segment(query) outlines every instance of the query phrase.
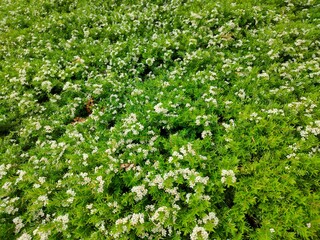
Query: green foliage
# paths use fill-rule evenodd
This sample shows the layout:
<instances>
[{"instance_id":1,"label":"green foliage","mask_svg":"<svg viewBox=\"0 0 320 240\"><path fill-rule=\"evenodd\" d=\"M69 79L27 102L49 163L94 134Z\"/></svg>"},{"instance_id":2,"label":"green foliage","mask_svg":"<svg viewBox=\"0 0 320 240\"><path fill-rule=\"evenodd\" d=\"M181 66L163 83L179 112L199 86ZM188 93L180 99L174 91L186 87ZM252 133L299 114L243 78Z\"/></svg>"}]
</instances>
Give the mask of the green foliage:
<instances>
[{"instance_id":1,"label":"green foliage","mask_svg":"<svg viewBox=\"0 0 320 240\"><path fill-rule=\"evenodd\" d=\"M320 150L319 68L320 52L320 5L315 1L185 1L181 0L167 1L75 1L67 0L15 1L3 0L0 6L0 216L0 239L259 239L320 239L320 196L319 192Z\"/></svg>"}]
</instances>

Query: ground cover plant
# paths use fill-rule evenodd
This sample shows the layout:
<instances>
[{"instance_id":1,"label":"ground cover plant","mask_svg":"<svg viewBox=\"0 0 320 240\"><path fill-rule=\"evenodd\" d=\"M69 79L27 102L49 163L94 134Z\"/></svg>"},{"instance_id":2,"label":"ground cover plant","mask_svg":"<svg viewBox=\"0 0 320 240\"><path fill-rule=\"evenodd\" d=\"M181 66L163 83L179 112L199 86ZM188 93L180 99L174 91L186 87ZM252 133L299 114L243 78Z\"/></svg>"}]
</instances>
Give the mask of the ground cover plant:
<instances>
[{"instance_id":1,"label":"ground cover plant","mask_svg":"<svg viewBox=\"0 0 320 240\"><path fill-rule=\"evenodd\" d=\"M320 239L320 200L319 188L320 152L320 3L316 0L283 0L186 1L182 0L162 1L97 0L87 1L56 0L22 1L1 0L0 13L0 239L278 239Z\"/></svg>"}]
</instances>

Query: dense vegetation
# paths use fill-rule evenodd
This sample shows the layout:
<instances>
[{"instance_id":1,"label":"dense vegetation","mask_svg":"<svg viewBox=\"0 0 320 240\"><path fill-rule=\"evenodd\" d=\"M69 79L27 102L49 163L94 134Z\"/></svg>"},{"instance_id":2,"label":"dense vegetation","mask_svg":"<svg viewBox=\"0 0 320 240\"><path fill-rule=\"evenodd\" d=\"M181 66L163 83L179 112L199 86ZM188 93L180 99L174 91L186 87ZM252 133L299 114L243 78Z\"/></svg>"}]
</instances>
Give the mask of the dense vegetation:
<instances>
[{"instance_id":1,"label":"dense vegetation","mask_svg":"<svg viewBox=\"0 0 320 240\"><path fill-rule=\"evenodd\" d=\"M74 0L0 0L0 239L201 239L320 239L320 195L319 191L320 149L320 3L316 0L276 0L192 1Z\"/></svg>"}]
</instances>

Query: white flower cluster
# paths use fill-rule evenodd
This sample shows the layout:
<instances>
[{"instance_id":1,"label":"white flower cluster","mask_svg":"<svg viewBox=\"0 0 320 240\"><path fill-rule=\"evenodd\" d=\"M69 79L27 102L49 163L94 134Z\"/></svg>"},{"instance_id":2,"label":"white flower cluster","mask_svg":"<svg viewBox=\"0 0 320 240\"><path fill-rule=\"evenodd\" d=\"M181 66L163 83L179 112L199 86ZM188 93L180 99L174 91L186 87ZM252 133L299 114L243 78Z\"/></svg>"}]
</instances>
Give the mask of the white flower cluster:
<instances>
[{"instance_id":1,"label":"white flower cluster","mask_svg":"<svg viewBox=\"0 0 320 240\"><path fill-rule=\"evenodd\" d=\"M190 235L190 239L193 240L199 240L197 239L205 240L209 239L209 235L207 231L202 227L196 226L193 230L191 234Z\"/></svg>"},{"instance_id":2,"label":"white flower cluster","mask_svg":"<svg viewBox=\"0 0 320 240\"><path fill-rule=\"evenodd\" d=\"M261 116L260 118L256 112L252 112L254 113L250 114L250 116L249 120L251 121L255 121L257 124L262 118Z\"/></svg>"},{"instance_id":3,"label":"white flower cluster","mask_svg":"<svg viewBox=\"0 0 320 240\"><path fill-rule=\"evenodd\" d=\"M234 94L239 97L239 98L243 100L244 98L245 100L246 94L244 89L241 89Z\"/></svg>"},{"instance_id":4,"label":"white flower cluster","mask_svg":"<svg viewBox=\"0 0 320 240\"><path fill-rule=\"evenodd\" d=\"M221 181L223 184L225 183L227 178L230 177L231 177L233 183L237 182L236 181L235 172L234 174L233 170L222 170L221 176L222 174Z\"/></svg>"},{"instance_id":5,"label":"white flower cluster","mask_svg":"<svg viewBox=\"0 0 320 240\"><path fill-rule=\"evenodd\" d=\"M131 189L131 192L135 193L136 195L134 199L136 200L134 201L140 201L148 192L148 191L145 187L144 185L139 185L141 186L136 186Z\"/></svg>"},{"instance_id":6,"label":"white flower cluster","mask_svg":"<svg viewBox=\"0 0 320 240\"><path fill-rule=\"evenodd\" d=\"M51 91L52 87L52 83L49 81L43 81L41 84L41 88L46 91L49 92Z\"/></svg>"},{"instance_id":7,"label":"white flower cluster","mask_svg":"<svg viewBox=\"0 0 320 240\"><path fill-rule=\"evenodd\" d=\"M269 74L265 72L261 73L256 76L259 78L269 79Z\"/></svg>"},{"instance_id":8,"label":"white flower cluster","mask_svg":"<svg viewBox=\"0 0 320 240\"><path fill-rule=\"evenodd\" d=\"M33 232L34 237L36 235L38 235L40 240L47 240L49 237L51 233L51 232L50 230L46 232L44 231L40 231L39 228L38 226Z\"/></svg>"},{"instance_id":9,"label":"white flower cluster","mask_svg":"<svg viewBox=\"0 0 320 240\"><path fill-rule=\"evenodd\" d=\"M284 111L281 109L273 108L275 109L264 110L266 109L261 109L261 111L267 113L269 118L271 115L278 115L285 116Z\"/></svg>"},{"instance_id":10,"label":"white flower cluster","mask_svg":"<svg viewBox=\"0 0 320 240\"><path fill-rule=\"evenodd\" d=\"M84 60L79 56L74 56L74 62L77 63L83 64L84 62Z\"/></svg>"},{"instance_id":11,"label":"white flower cluster","mask_svg":"<svg viewBox=\"0 0 320 240\"><path fill-rule=\"evenodd\" d=\"M211 131L207 130L204 130L201 134L201 138L203 139L207 137L207 136L211 137L212 135Z\"/></svg>"},{"instance_id":12,"label":"white flower cluster","mask_svg":"<svg viewBox=\"0 0 320 240\"><path fill-rule=\"evenodd\" d=\"M63 91L68 90L72 90L77 92L81 90L81 86L78 84L74 84L70 82L66 82L63 87Z\"/></svg>"},{"instance_id":13,"label":"white flower cluster","mask_svg":"<svg viewBox=\"0 0 320 240\"><path fill-rule=\"evenodd\" d=\"M60 224L58 228L58 231L65 230L68 228L68 225L67 225L69 221L69 214L65 214L65 215L58 216L57 218L53 219L53 222L56 222Z\"/></svg>"},{"instance_id":14,"label":"white flower cluster","mask_svg":"<svg viewBox=\"0 0 320 240\"><path fill-rule=\"evenodd\" d=\"M163 103L159 102L161 103L158 103L158 104L154 106L154 111L157 113L161 113L165 114L169 111L161 106L163 106Z\"/></svg>"},{"instance_id":15,"label":"white flower cluster","mask_svg":"<svg viewBox=\"0 0 320 240\"><path fill-rule=\"evenodd\" d=\"M320 152L320 147L316 146L318 147L311 148L311 150L308 155L310 156L308 157L311 157L315 155L315 154L319 154Z\"/></svg>"},{"instance_id":16,"label":"white flower cluster","mask_svg":"<svg viewBox=\"0 0 320 240\"><path fill-rule=\"evenodd\" d=\"M13 223L15 224L15 232L16 234L19 233L21 229L25 226L23 223L21 218L19 217L17 217L13 219Z\"/></svg>"},{"instance_id":17,"label":"white flower cluster","mask_svg":"<svg viewBox=\"0 0 320 240\"><path fill-rule=\"evenodd\" d=\"M206 102L208 107L210 107L210 103L212 103L213 106L217 106L217 100L213 97L217 94L216 91L217 87L215 86L210 86L209 93L204 93L201 98Z\"/></svg>"},{"instance_id":18,"label":"white flower cluster","mask_svg":"<svg viewBox=\"0 0 320 240\"><path fill-rule=\"evenodd\" d=\"M98 181L99 185L98 189L97 190L98 193L102 193L104 191L103 187L104 189L104 184L105 182L102 177L103 176L99 176L95 179Z\"/></svg>"},{"instance_id":19,"label":"white flower cluster","mask_svg":"<svg viewBox=\"0 0 320 240\"><path fill-rule=\"evenodd\" d=\"M149 58L147 59L146 60L146 64L150 66L152 66L155 60L154 58Z\"/></svg>"},{"instance_id":20,"label":"white flower cluster","mask_svg":"<svg viewBox=\"0 0 320 240\"><path fill-rule=\"evenodd\" d=\"M164 174L163 177L159 174L158 174L151 180L149 175L145 178L145 182L149 183L149 186L156 186L160 189L164 189L164 181L168 179L168 178L172 178L176 180L180 174L184 179L188 181L190 188L194 188L196 183L199 183L205 185L209 182L209 177L201 177L199 173L193 169L185 168L186 169L182 169L172 170Z\"/></svg>"},{"instance_id":21,"label":"white flower cluster","mask_svg":"<svg viewBox=\"0 0 320 240\"><path fill-rule=\"evenodd\" d=\"M1 164L0 167L0 180L6 175L8 170L10 169L12 165L10 164L4 165L6 164Z\"/></svg>"},{"instance_id":22,"label":"white flower cluster","mask_svg":"<svg viewBox=\"0 0 320 240\"><path fill-rule=\"evenodd\" d=\"M227 132L231 131L235 126L234 120L232 119L230 119L229 122L229 124L225 123L222 123L222 125L225 129Z\"/></svg>"},{"instance_id":23,"label":"white flower cluster","mask_svg":"<svg viewBox=\"0 0 320 240\"><path fill-rule=\"evenodd\" d=\"M32 236L26 233L24 233L18 238L16 239L18 240L32 240Z\"/></svg>"},{"instance_id":24,"label":"white flower cluster","mask_svg":"<svg viewBox=\"0 0 320 240\"><path fill-rule=\"evenodd\" d=\"M197 126L200 126L202 124L205 126L209 126L211 122L210 121L210 116L206 115L201 115L203 116L198 116L197 115L196 120L195 122Z\"/></svg>"},{"instance_id":25,"label":"white flower cluster","mask_svg":"<svg viewBox=\"0 0 320 240\"><path fill-rule=\"evenodd\" d=\"M189 154L193 156L197 155L196 154L196 153L192 147L192 144L190 143L188 143L187 146L182 146L179 150L180 152L175 151L171 154L173 155L169 157L168 161L169 163L173 162L174 158L172 157L176 157L181 160L186 156Z\"/></svg>"},{"instance_id":26,"label":"white flower cluster","mask_svg":"<svg viewBox=\"0 0 320 240\"><path fill-rule=\"evenodd\" d=\"M302 130L302 127L298 127L297 130L299 131L302 138L304 140L308 138L310 134L316 136L320 135L320 120L316 120L316 121L309 123L310 124L305 127L305 130Z\"/></svg>"},{"instance_id":27,"label":"white flower cluster","mask_svg":"<svg viewBox=\"0 0 320 240\"><path fill-rule=\"evenodd\" d=\"M15 213L19 211L19 209L14 206L14 203L18 201L19 199L19 197L11 198L7 197L3 199L2 200L0 204L0 207L1 211L5 212L5 213L14 215Z\"/></svg>"},{"instance_id":28,"label":"white flower cluster","mask_svg":"<svg viewBox=\"0 0 320 240\"><path fill-rule=\"evenodd\" d=\"M3 184L2 189L7 190L9 190L11 188L12 182L8 181L9 182L6 182Z\"/></svg>"},{"instance_id":29,"label":"white flower cluster","mask_svg":"<svg viewBox=\"0 0 320 240\"><path fill-rule=\"evenodd\" d=\"M112 212L115 213L117 213L119 210L119 204L115 201L113 202L109 202L107 203L108 207L113 208Z\"/></svg>"},{"instance_id":30,"label":"white flower cluster","mask_svg":"<svg viewBox=\"0 0 320 240\"><path fill-rule=\"evenodd\" d=\"M138 224L143 224L144 222L144 214L142 213L134 213L134 214L126 216L126 217L119 219L116 220L115 225L122 225L122 231L126 232L129 229L125 225L129 223L130 224L133 226L136 226Z\"/></svg>"},{"instance_id":31,"label":"white flower cluster","mask_svg":"<svg viewBox=\"0 0 320 240\"><path fill-rule=\"evenodd\" d=\"M138 122L136 114L132 113L127 117L128 118L123 119L123 125L124 129L123 131L123 135L126 136L131 132L134 135L139 135L139 132L143 130L144 128L144 126L139 122Z\"/></svg>"},{"instance_id":32,"label":"white flower cluster","mask_svg":"<svg viewBox=\"0 0 320 240\"><path fill-rule=\"evenodd\" d=\"M136 213L132 214L130 222L132 226L133 225L134 226L138 224L138 223L143 224L144 222L144 214L142 213L134 214Z\"/></svg>"},{"instance_id":33,"label":"white flower cluster","mask_svg":"<svg viewBox=\"0 0 320 240\"><path fill-rule=\"evenodd\" d=\"M94 87L93 94L99 95L103 92L103 88L102 84L93 84L92 86Z\"/></svg>"},{"instance_id":34,"label":"white flower cluster","mask_svg":"<svg viewBox=\"0 0 320 240\"><path fill-rule=\"evenodd\" d=\"M21 181L23 180L23 176L28 172L22 170L18 170L17 173L18 174L19 174L18 178L16 180L15 184L16 184Z\"/></svg>"},{"instance_id":35,"label":"white flower cluster","mask_svg":"<svg viewBox=\"0 0 320 240\"><path fill-rule=\"evenodd\" d=\"M90 209L90 214L95 214L98 210L95 208L93 208L93 204L92 203L87 205L86 206L86 207L89 211Z\"/></svg>"},{"instance_id":36,"label":"white flower cluster","mask_svg":"<svg viewBox=\"0 0 320 240\"><path fill-rule=\"evenodd\" d=\"M68 137L77 139L78 141L78 143L84 142L85 140L82 133L80 133L76 130L72 131L73 132L68 132L68 129L67 131Z\"/></svg>"},{"instance_id":37,"label":"white flower cluster","mask_svg":"<svg viewBox=\"0 0 320 240\"><path fill-rule=\"evenodd\" d=\"M289 93L294 91L294 87L286 85L285 86L281 86L278 88L271 89L269 92L272 94L283 94L280 92L284 92Z\"/></svg>"},{"instance_id":38,"label":"white flower cluster","mask_svg":"<svg viewBox=\"0 0 320 240\"><path fill-rule=\"evenodd\" d=\"M155 212L150 219L151 221L157 225L159 225L164 224L167 219L169 218L170 214L170 213L169 209L165 206L161 207L159 207Z\"/></svg>"},{"instance_id":39,"label":"white flower cluster","mask_svg":"<svg viewBox=\"0 0 320 240\"><path fill-rule=\"evenodd\" d=\"M73 203L75 195L76 195L75 191L72 189L68 189L66 192L67 194L71 196L71 197L67 199L68 204L69 203Z\"/></svg>"},{"instance_id":40,"label":"white flower cluster","mask_svg":"<svg viewBox=\"0 0 320 240\"><path fill-rule=\"evenodd\" d=\"M42 195L38 197L37 201L40 202L42 202L40 203L44 205L42 206L46 206L47 205L49 201L47 195Z\"/></svg>"},{"instance_id":41,"label":"white flower cluster","mask_svg":"<svg viewBox=\"0 0 320 240\"><path fill-rule=\"evenodd\" d=\"M213 212L209 212L209 214L204 216L203 218L198 220L198 224L200 225L201 224L205 224L209 222L212 222L214 226L217 226L219 222L219 219L217 218L215 213Z\"/></svg>"},{"instance_id":42,"label":"white flower cluster","mask_svg":"<svg viewBox=\"0 0 320 240\"><path fill-rule=\"evenodd\" d=\"M89 176L88 178L88 173L84 172L82 172L78 175L81 177L82 177L83 181L79 183L82 185L86 185L90 183L91 182L91 178Z\"/></svg>"},{"instance_id":43,"label":"white flower cluster","mask_svg":"<svg viewBox=\"0 0 320 240\"><path fill-rule=\"evenodd\" d=\"M121 228L120 233L118 229L116 232L111 232L110 234L113 238L118 239L122 234L130 231L130 229L128 226L129 223L131 226L135 226L139 224L143 224L145 220L144 219L144 214L142 213L134 213L134 214L126 216L127 217L121 218L116 220L115 224L116 226L120 226Z\"/></svg>"},{"instance_id":44,"label":"white flower cluster","mask_svg":"<svg viewBox=\"0 0 320 240\"><path fill-rule=\"evenodd\" d=\"M36 122L32 123L34 124L36 130L42 129L40 128L42 127L40 123L40 122Z\"/></svg>"},{"instance_id":45,"label":"white flower cluster","mask_svg":"<svg viewBox=\"0 0 320 240\"><path fill-rule=\"evenodd\" d=\"M312 100L308 99L305 97L301 97L299 102L292 102L287 105L289 109L294 111L296 113L300 112L298 111L303 111L305 116L311 117L311 113L313 113L315 108L317 107L317 103L316 105Z\"/></svg>"},{"instance_id":46,"label":"white flower cluster","mask_svg":"<svg viewBox=\"0 0 320 240\"><path fill-rule=\"evenodd\" d=\"M135 89L131 92L131 96L135 96L140 95L143 93L143 90L139 89Z\"/></svg>"}]
</instances>

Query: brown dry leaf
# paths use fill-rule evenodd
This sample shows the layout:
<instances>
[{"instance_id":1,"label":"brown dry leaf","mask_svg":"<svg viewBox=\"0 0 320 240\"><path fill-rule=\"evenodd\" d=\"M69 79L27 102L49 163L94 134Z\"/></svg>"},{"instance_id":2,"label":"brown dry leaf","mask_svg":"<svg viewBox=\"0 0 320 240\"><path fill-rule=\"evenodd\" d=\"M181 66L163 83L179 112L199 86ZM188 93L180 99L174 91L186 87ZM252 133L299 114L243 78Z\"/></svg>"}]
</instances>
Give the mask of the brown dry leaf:
<instances>
[{"instance_id":1,"label":"brown dry leaf","mask_svg":"<svg viewBox=\"0 0 320 240\"><path fill-rule=\"evenodd\" d=\"M74 119L72 123L73 124L75 124L80 122L84 122L87 120L85 118L77 117L75 118Z\"/></svg>"},{"instance_id":2,"label":"brown dry leaf","mask_svg":"<svg viewBox=\"0 0 320 240\"><path fill-rule=\"evenodd\" d=\"M120 169L122 169L129 170L127 169L132 168L136 165L132 163L123 163L120 165Z\"/></svg>"},{"instance_id":3,"label":"brown dry leaf","mask_svg":"<svg viewBox=\"0 0 320 240\"><path fill-rule=\"evenodd\" d=\"M92 113L92 109L94 105L94 101L93 98L91 98L87 101L86 106L86 110L90 115Z\"/></svg>"}]
</instances>

